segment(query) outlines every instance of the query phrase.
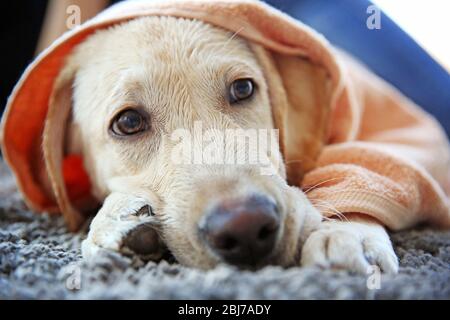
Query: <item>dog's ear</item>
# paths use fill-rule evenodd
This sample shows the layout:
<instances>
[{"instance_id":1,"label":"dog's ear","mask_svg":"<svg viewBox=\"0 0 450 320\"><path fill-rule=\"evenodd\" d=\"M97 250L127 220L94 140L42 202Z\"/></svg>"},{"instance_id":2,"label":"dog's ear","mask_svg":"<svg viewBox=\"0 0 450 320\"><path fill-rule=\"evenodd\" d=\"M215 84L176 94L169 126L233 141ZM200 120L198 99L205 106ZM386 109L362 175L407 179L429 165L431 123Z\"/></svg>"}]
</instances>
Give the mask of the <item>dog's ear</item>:
<instances>
[{"instance_id":1,"label":"dog's ear","mask_svg":"<svg viewBox=\"0 0 450 320\"><path fill-rule=\"evenodd\" d=\"M330 114L331 85L326 70L303 57L282 54L270 51L253 43L252 48L257 57L268 84L273 116L275 127L279 129L281 149L286 166L288 180L290 184L299 185L304 174L313 168L317 158L328 137L328 121Z\"/></svg>"},{"instance_id":2,"label":"dog's ear","mask_svg":"<svg viewBox=\"0 0 450 320\"><path fill-rule=\"evenodd\" d=\"M75 203L83 197L85 202L89 192L89 180L83 168L81 155L69 155L65 153L69 132L69 122L71 117L73 90L73 82L75 74L74 70L64 70L56 80L50 97L43 135L43 140L42 144L45 164L48 177L49 178L54 197L67 223L68 227L72 231L77 231L85 219L83 215L78 209L80 206Z\"/></svg>"}]
</instances>

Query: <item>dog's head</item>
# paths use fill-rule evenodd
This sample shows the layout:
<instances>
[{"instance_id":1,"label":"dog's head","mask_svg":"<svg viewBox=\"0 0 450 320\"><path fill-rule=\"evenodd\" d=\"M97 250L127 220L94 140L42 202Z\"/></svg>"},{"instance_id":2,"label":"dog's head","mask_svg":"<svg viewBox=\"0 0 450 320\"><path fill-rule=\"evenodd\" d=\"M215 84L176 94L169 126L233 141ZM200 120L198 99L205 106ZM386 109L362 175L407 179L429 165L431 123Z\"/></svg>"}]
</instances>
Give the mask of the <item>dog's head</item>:
<instances>
[{"instance_id":1,"label":"dog's head","mask_svg":"<svg viewBox=\"0 0 450 320\"><path fill-rule=\"evenodd\" d=\"M287 45L263 39L251 28L230 31L198 20L155 15L131 20L98 31L77 45L70 55L66 56L48 95L35 96L39 104L48 100L48 112L35 115L45 120L43 140L20 142L5 148L8 160L18 159L15 169L22 189L37 210L48 209L56 201L73 230L82 219L78 212L101 202L110 194L116 192L134 195L147 200L152 207L162 240L181 263L201 267L209 267L223 261L233 264L252 267L268 264L290 265L296 262L303 239L320 220L320 216L299 188L303 175L312 168L329 134L327 121L338 84L331 84L330 69L318 62L327 52L318 40L313 54L315 58L302 57ZM10 150L22 146L27 149L26 161L35 155L35 163L24 165ZM12 136L13 129L22 113L16 112L3 129L5 136ZM10 107L20 110L25 95L19 90ZM87 177L79 174L81 166L70 154L81 155ZM291 41L314 43L306 32ZM27 89L28 82L23 82L21 91L40 92L35 87ZM40 141L43 145L45 166L39 156ZM267 10L258 4L251 5L263 15ZM40 126L23 128L27 132L39 132ZM242 11L257 24L258 19L247 11ZM297 33L297 26L288 23L288 27ZM65 54L61 48L54 56ZM90 179L90 186L82 181ZM28 78L37 76L31 72Z\"/></svg>"},{"instance_id":2,"label":"dog's head","mask_svg":"<svg viewBox=\"0 0 450 320\"><path fill-rule=\"evenodd\" d=\"M274 119L277 109L294 101L299 107L288 116L303 119L292 128L282 128L297 132L290 144L308 134L325 135L320 130L311 132L310 128L321 128L322 115L317 112L328 98L325 72L303 60L283 61L283 57L275 57L261 47L245 40L238 35L199 21L169 17L146 17L98 32L76 48L68 60L57 82L53 103L59 106L69 103L72 114L68 131L70 152L82 154L95 196L100 201L113 192L130 193L148 199L160 227L160 232L164 242L179 261L186 264L207 267L221 261L235 264L252 266L269 263L292 264L298 255L298 244L304 227L317 219L316 212L301 191L288 185L279 144L279 127ZM320 146L308 145L308 154L301 151L286 159L297 165L289 166L290 178L298 181L301 171L310 166ZM290 68L303 69L303 75L295 78L295 90L289 96L285 87L294 83L284 83L279 71L288 72Z\"/></svg>"}]
</instances>

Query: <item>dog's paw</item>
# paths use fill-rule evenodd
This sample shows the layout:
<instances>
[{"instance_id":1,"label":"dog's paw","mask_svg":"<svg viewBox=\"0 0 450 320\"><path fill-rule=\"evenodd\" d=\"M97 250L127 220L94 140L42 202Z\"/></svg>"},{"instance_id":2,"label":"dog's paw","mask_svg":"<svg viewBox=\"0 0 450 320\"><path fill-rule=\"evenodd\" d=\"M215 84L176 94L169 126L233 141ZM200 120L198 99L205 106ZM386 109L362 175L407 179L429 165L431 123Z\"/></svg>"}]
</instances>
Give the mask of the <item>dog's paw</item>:
<instances>
[{"instance_id":1,"label":"dog's paw","mask_svg":"<svg viewBox=\"0 0 450 320\"><path fill-rule=\"evenodd\" d=\"M302 249L301 264L305 266L319 266L325 268L345 269L365 274L373 270L371 266L375 265L380 268L382 272L389 273L398 273L398 260L395 254L390 240L388 235L382 226L371 223L348 221L349 222L333 221L325 221L318 230L312 233L306 241Z\"/></svg>"},{"instance_id":2,"label":"dog's paw","mask_svg":"<svg viewBox=\"0 0 450 320\"><path fill-rule=\"evenodd\" d=\"M102 251L107 250L119 252L125 255L132 256L138 256L143 260L157 260L161 258L166 251L166 248L160 239L152 208L145 199L138 197L134 197L124 194L116 193L110 195L105 201L104 205L92 221L87 238L83 241L81 250L83 258L88 259L95 257Z\"/></svg>"}]
</instances>

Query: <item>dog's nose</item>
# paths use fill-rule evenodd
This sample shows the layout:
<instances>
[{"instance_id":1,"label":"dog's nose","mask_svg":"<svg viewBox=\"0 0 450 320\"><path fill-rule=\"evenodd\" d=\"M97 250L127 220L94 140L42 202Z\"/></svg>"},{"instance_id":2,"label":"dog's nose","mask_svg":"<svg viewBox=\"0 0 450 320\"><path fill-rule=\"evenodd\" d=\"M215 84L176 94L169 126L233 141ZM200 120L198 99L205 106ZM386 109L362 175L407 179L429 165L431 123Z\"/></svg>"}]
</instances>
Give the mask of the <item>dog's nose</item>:
<instances>
[{"instance_id":1,"label":"dog's nose","mask_svg":"<svg viewBox=\"0 0 450 320\"><path fill-rule=\"evenodd\" d=\"M247 266L253 266L269 255L273 251L276 241L280 223L280 220L276 204L265 196L253 196L245 199L231 200L223 202L209 210L206 214L204 223L200 228L208 244L222 259L231 264Z\"/></svg>"}]
</instances>

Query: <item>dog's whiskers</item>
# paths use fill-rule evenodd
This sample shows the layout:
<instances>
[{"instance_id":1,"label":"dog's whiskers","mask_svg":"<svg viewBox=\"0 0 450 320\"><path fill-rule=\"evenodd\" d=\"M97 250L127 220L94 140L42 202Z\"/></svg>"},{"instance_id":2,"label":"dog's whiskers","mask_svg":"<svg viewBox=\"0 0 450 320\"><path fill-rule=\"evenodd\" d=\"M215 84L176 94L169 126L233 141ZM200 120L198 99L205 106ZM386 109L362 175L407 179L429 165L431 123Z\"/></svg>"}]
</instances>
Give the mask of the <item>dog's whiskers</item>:
<instances>
[{"instance_id":1,"label":"dog's whiskers","mask_svg":"<svg viewBox=\"0 0 450 320\"><path fill-rule=\"evenodd\" d=\"M329 178L331 179L327 179L320 182L314 185L309 187L305 190L302 191L306 194L317 187L331 181L334 181L342 178Z\"/></svg>"},{"instance_id":2,"label":"dog's whiskers","mask_svg":"<svg viewBox=\"0 0 450 320\"><path fill-rule=\"evenodd\" d=\"M315 205L315 207L319 209L323 214L326 214L322 217L332 220L334 220L329 216L335 216L341 221L345 220L345 218L342 213L341 213L333 208L323 205Z\"/></svg>"},{"instance_id":3,"label":"dog's whiskers","mask_svg":"<svg viewBox=\"0 0 450 320\"><path fill-rule=\"evenodd\" d=\"M243 29L244 31L244 27L242 27L240 28L230 36L230 38L223 44L223 48L224 48L240 33Z\"/></svg>"},{"instance_id":4,"label":"dog's whiskers","mask_svg":"<svg viewBox=\"0 0 450 320\"><path fill-rule=\"evenodd\" d=\"M324 200L318 199L310 199L310 200L314 207L327 209L330 211L326 211L323 213L333 213L342 221L348 221L348 220L342 212L338 210L335 206L328 202Z\"/></svg>"}]
</instances>

